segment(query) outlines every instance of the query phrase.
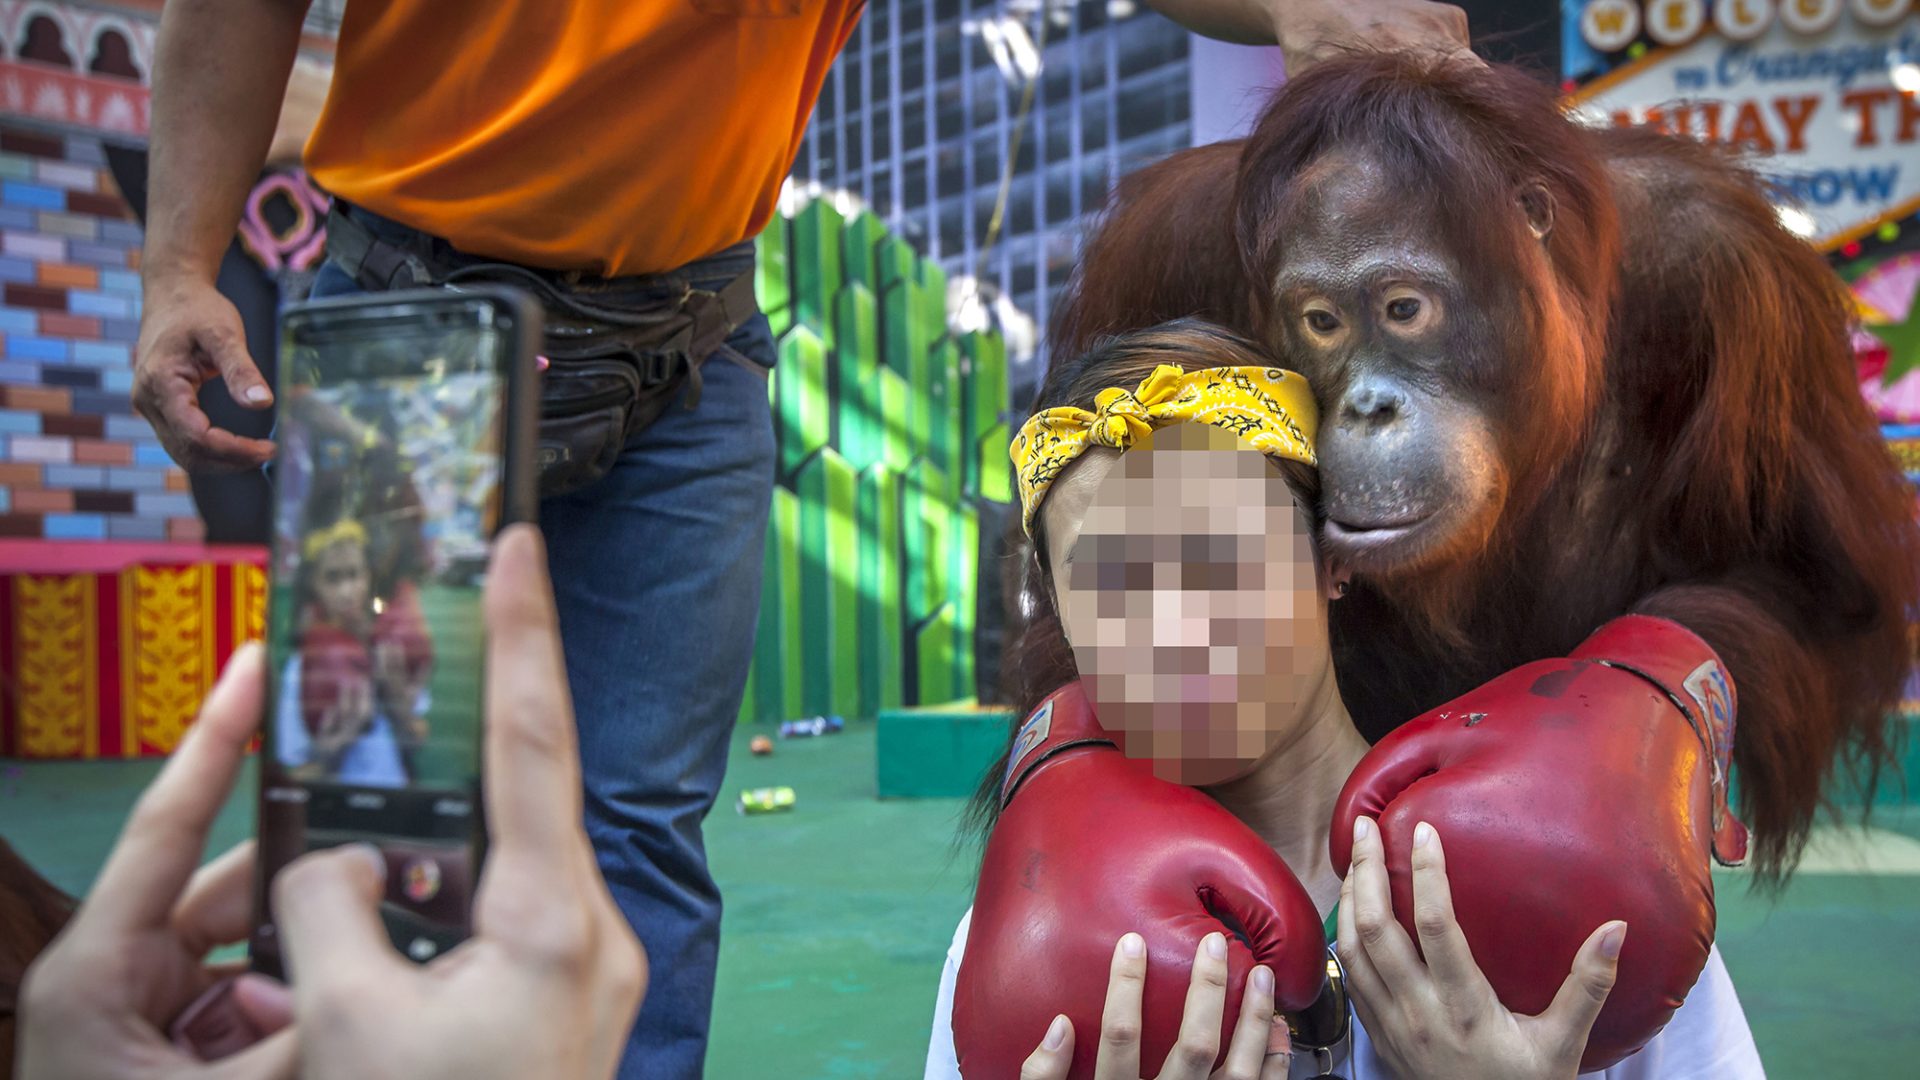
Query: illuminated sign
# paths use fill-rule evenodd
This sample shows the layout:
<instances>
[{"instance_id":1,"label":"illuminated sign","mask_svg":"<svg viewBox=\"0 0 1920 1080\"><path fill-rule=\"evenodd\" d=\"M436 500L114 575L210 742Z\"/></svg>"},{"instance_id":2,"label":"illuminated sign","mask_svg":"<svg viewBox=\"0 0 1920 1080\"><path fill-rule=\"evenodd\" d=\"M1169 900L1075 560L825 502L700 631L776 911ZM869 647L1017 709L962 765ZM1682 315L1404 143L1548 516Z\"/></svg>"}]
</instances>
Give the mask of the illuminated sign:
<instances>
[{"instance_id":1,"label":"illuminated sign","mask_svg":"<svg viewBox=\"0 0 1920 1080\"><path fill-rule=\"evenodd\" d=\"M1907 18L1917 0L1712 0L1632 0L1586 0L1576 25L1584 45L1619 62L1573 91L1580 118L1596 124L1647 124L1740 148L1777 188L1788 225L1824 248L1836 248L1868 234L1881 223L1920 211L1920 19Z\"/></svg>"}]
</instances>

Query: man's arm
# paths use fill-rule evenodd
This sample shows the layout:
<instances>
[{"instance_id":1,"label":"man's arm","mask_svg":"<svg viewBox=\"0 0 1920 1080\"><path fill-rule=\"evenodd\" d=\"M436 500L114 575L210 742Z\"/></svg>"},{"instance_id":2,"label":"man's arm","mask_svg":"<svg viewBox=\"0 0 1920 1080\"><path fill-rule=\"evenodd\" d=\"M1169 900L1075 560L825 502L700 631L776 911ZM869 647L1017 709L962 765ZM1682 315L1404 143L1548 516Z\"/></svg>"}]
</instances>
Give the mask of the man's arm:
<instances>
[{"instance_id":1,"label":"man's arm","mask_svg":"<svg viewBox=\"0 0 1920 1080\"><path fill-rule=\"evenodd\" d=\"M261 168L274 135L309 0L171 0L163 8L153 72L149 217L143 262L150 283L187 273L211 285L237 226L246 197Z\"/></svg>"},{"instance_id":2,"label":"man's arm","mask_svg":"<svg viewBox=\"0 0 1920 1080\"><path fill-rule=\"evenodd\" d=\"M141 333L135 360L133 405L151 424L172 458L187 469L256 468L272 456L273 444L215 427L196 400L201 384L221 377L234 401L248 408L266 409L274 398L247 351L245 329L237 310L216 288L218 269L274 135L309 0L170 0L163 9L155 56Z\"/></svg>"},{"instance_id":3,"label":"man's arm","mask_svg":"<svg viewBox=\"0 0 1920 1080\"><path fill-rule=\"evenodd\" d=\"M1237 44L1270 46L1277 44L1275 7L1289 5L1289 0L1234 0L1147 0L1147 5L1192 32L1214 39Z\"/></svg>"},{"instance_id":4,"label":"man's arm","mask_svg":"<svg viewBox=\"0 0 1920 1080\"><path fill-rule=\"evenodd\" d=\"M1297 75L1315 63L1350 49L1400 50L1413 48L1471 57L1467 20L1462 9L1430 0L1146 0L1149 6L1195 33L1227 42L1252 45L1280 45L1289 75Z\"/></svg>"}]
</instances>

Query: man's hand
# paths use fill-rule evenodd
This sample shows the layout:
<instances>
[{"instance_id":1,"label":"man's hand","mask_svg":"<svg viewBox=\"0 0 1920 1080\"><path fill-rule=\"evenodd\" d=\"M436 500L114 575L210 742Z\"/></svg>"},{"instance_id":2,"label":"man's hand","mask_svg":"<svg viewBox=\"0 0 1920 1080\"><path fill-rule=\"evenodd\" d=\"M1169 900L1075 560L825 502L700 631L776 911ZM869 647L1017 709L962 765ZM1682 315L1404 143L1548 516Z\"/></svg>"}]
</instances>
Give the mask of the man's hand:
<instances>
[{"instance_id":1,"label":"man's hand","mask_svg":"<svg viewBox=\"0 0 1920 1080\"><path fill-rule=\"evenodd\" d=\"M245 975L202 1016L207 1027L279 1032L212 1064L174 1046L164 1030L195 998L233 971L204 966L203 958L214 946L244 940L251 926L254 853L251 840L195 872L211 823L230 791L261 712L265 678L260 647L248 645L238 652L181 744L141 798L77 916L28 972L23 993L19 1067L22 1080L61 1080L72 1077L232 1080L291 1077L296 1063L286 991L258 975Z\"/></svg>"},{"instance_id":2,"label":"man's hand","mask_svg":"<svg viewBox=\"0 0 1920 1080\"><path fill-rule=\"evenodd\" d=\"M1389 52L1424 51L1479 62L1471 51L1468 21L1463 9L1433 0L1268 0L1275 37L1283 52L1288 76L1293 78L1318 63L1357 50Z\"/></svg>"},{"instance_id":3,"label":"man's hand","mask_svg":"<svg viewBox=\"0 0 1920 1080\"><path fill-rule=\"evenodd\" d=\"M576 734L544 554L534 528L515 525L498 540L487 583L486 813L491 843L475 903L473 938L425 967L416 967L394 951L378 914L385 864L375 851L358 846L307 855L277 876L273 902L292 974L296 1016L301 1027L301 1075L312 1080L404 1076L599 1078L613 1074L645 988L645 957L632 931L610 898L582 825L582 788Z\"/></svg>"},{"instance_id":4,"label":"man's hand","mask_svg":"<svg viewBox=\"0 0 1920 1080\"><path fill-rule=\"evenodd\" d=\"M1146 0L1151 7L1195 33L1219 40L1246 45L1278 45L1283 51L1288 77L1299 75L1317 63L1354 51L1422 51L1479 62L1471 52L1466 13L1457 7L1428 0Z\"/></svg>"},{"instance_id":5,"label":"man's hand","mask_svg":"<svg viewBox=\"0 0 1920 1080\"><path fill-rule=\"evenodd\" d=\"M196 399L200 386L213 377L223 378L234 400L247 408L265 409L274 398L246 349L244 327L236 308L209 282L187 274L148 278L143 301L143 314L135 364L133 406L150 422L173 460L190 471L255 469L273 456L271 441L243 437L213 426Z\"/></svg>"}]
</instances>

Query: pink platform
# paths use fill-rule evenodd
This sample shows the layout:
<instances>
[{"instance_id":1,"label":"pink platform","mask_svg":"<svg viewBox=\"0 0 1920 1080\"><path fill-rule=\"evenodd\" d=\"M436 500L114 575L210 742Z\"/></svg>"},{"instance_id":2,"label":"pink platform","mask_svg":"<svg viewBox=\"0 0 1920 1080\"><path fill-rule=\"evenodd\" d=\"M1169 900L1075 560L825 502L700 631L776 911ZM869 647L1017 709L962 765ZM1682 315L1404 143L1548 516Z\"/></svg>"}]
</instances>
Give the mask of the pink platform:
<instances>
[{"instance_id":1,"label":"pink platform","mask_svg":"<svg viewBox=\"0 0 1920 1080\"><path fill-rule=\"evenodd\" d=\"M135 564L162 565L195 564L224 565L239 562L264 563L267 549L252 546L149 542L127 542L78 540L64 541L0 539L0 575L27 574L113 573Z\"/></svg>"}]
</instances>

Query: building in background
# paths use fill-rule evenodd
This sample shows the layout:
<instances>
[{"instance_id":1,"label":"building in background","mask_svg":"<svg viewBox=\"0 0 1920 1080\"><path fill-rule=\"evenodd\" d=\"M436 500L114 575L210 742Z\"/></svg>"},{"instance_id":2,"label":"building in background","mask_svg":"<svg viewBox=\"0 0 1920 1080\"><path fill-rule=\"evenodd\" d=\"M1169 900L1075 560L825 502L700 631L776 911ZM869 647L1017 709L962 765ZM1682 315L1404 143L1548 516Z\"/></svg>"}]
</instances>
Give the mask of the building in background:
<instances>
[{"instance_id":1,"label":"building in background","mask_svg":"<svg viewBox=\"0 0 1920 1080\"><path fill-rule=\"evenodd\" d=\"M1042 336L1072 272L1086 224L1118 177L1182 148L1241 135L1285 73L1277 50L1228 45L1192 35L1137 0L873 0L822 92L792 174L802 192L838 191L858 200L945 269L959 293L953 308L980 316L993 309L1009 343L1014 406L1023 406L1044 365ZM1527 62L1549 76L1558 67L1555 0L1464 0L1477 38L1496 59ZM1004 187L1005 208L997 229L993 225Z\"/></svg>"},{"instance_id":2,"label":"building in background","mask_svg":"<svg viewBox=\"0 0 1920 1080\"><path fill-rule=\"evenodd\" d=\"M1044 329L1074 264L1083 220L1099 208L1116 177L1191 144L1190 36L1133 0L1050 0L1043 16L1039 0L874 0L824 87L792 173L798 186L848 192L943 268L959 293L955 309L991 308L1000 296ZM1016 405L1038 375L1034 337L1015 321L1007 330ZM994 225L1004 186L1004 212Z\"/></svg>"}]
</instances>

